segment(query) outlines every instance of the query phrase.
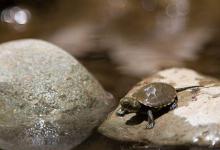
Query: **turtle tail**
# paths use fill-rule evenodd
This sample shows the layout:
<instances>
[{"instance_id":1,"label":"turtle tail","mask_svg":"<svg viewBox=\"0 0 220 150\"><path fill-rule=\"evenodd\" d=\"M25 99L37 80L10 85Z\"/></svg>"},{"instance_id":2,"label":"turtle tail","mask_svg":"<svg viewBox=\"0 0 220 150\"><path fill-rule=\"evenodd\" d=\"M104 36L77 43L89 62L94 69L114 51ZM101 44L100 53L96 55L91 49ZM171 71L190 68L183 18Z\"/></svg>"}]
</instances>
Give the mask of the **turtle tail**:
<instances>
[{"instance_id":1,"label":"turtle tail","mask_svg":"<svg viewBox=\"0 0 220 150\"><path fill-rule=\"evenodd\" d=\"M177 92L181 92L185 90L194 88L203 87L201 86L187 86L189 87L177 88L176 89Z\"/></svg>"}]
</instances>

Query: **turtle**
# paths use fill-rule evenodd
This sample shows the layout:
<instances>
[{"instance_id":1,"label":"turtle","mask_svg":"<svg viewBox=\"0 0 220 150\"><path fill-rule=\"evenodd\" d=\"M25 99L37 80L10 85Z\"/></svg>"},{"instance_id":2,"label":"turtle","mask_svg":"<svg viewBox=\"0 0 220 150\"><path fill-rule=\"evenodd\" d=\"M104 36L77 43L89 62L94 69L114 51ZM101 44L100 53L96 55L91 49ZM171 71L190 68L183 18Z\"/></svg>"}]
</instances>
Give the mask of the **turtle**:
<instances>
[{"instance_id":1,"label":"turtle","mask_svg":"<svg viewBox=\"0 0 220 150\"><path fill-rule=\"evenodd\" d=\"M116 111L116 115L119 116L123 116L130 113L143 114L141 115L147 116L147 122L148 122L146 127L149 129L153 128L155 124L154 119L153 112L156 112L160 110L165 107L169 107L169 110L174 110L177 106L177 100L178 100L177 96L177 92L179 92L192 88L201 87L199 86L190 86L176 89L171 85L166 83L160 82L154 82L145 85L139 89L133 92L130 96L126 96L120 100L120 108Z\"/></svg>"}]
</instances>

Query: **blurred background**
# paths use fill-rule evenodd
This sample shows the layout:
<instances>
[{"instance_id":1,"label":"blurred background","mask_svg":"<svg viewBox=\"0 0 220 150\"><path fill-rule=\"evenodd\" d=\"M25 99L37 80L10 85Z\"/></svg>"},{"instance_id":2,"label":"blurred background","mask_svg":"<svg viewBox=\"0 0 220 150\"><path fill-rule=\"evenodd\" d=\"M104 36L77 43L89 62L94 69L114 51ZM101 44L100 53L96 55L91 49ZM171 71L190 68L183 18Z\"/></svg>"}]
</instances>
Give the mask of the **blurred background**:
<instances>
[{"instance_id":1,"label":"blurred background","mask_svg":"<svg viewBox=\"0 0 220 150\"><path fill-rule=\"evenodd\" d=\"M171 67L187 67L208 75L218 78L220 78L220 37L219 32L220 28L220 0L214 0L209 1L205 0L102 0L10 0L0 0L0 43L12 40L24 38L34 38L43 39L53 43L63 48L77 58L99 80L106 90L110 91L118 100L137 82L143 78L159 70ZM95 149L127 149L125 144L113 141L94 133L94 135L77 148L78 150Z\"/></svg>"}]
</instances>

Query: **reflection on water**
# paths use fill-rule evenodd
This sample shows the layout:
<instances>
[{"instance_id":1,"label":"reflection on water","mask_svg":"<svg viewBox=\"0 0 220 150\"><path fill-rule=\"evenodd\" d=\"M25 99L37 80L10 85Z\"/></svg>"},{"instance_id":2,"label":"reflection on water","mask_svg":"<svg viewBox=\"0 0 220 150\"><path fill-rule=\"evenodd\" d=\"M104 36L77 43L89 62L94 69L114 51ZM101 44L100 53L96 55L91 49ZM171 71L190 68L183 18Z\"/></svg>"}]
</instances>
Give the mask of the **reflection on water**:
<instances>
[{"instance_id":1,"label":"reflection on water","mask_svg":"<svg viewBox=\"0 0 220 150\"><path fill-rule=\"evenodd\" d=\"M220 70L219 66L220 62L220 50L219 52L220 46L220 36L219 38L218 33L217 31L217 36L210 42L203 47L198 53L198 57L195 59L190 61L186 61L186 65L189 66L189 67L199 71L199 72L218 78L220 78Z\"/></svg>"},{"instance_id":2,"label":"reflection on water","mask_svg":"<svg viewBox=\"0 0 220 150\"><path fill-rule=\"evenodd\" d=\"M1 13L1 21L8 24L13 27L13 28L19 32L22 32L20 31L25 30L25 25L27 24L31 17L31 14L29 10L28 9L24 9L16 6L14 7L12 7L4 9Z\"/></svg>"},{"instance_id":3,"label":"reflection on water","mask_svg":"<svg viewBox=\"0 0 220 150\"><path fill-rule=\"evenodd\" d=\"M14 7L10 8L7 8L2 11L1 16L1 21L3 22L10 23L14 23L18 24L23 25L27 23L31 16L31 15L28 9L23 9L19 7Z\"/></svg>"},{"instance_id":4,"label":"reflection on water","mask_svg":"<svg viewBox=\"0 0 220 150\"><path fill-rule=\"evenodd\" d=\"M130 88L143 77L148 75L154 71L171 66L187 66L205 74L220 78L220 60L219 41L220 37L213 35L210 29L217 32L220 24L220 13L219 9L220 1L216 0L209 1L201 0L199 2L190 0L163 0L159 1L153 0L109 0L105 1L101 0L35 0L31 1L3 0L0 3L0 42L23 38L39 38L51 41L66 49L73 55L78 57L79 61L99 80L106 90L111 92L118 100L125 95ZM100 150L104 149L108 150L147 149L161 149L153 146L149 148L143 145L127 144L112 140L95 133L75 150ZM202 148L174 147L173 149L204 149ZM171 149L164 147L164 150Z\"/></svg>"},{"instance_id":5,"label":"reflection on water","mask_svg":"<svg viewBox=\"0 0 220 150\"><path fill-rule=\"evenodd\" d=\"M100 53L90 53L87 55L83 57L80 57L78 58L81 63L95 76L108 92L109 90L116 98L118 100L124 96L129 89L139 81L140 81L141 78L136 77L129 75L121 73L119 69L117 68L118 66L114 63L113 63L109 57L107 52L101 52L103 53L98 52Z\"/></svg>"}]
</instances>

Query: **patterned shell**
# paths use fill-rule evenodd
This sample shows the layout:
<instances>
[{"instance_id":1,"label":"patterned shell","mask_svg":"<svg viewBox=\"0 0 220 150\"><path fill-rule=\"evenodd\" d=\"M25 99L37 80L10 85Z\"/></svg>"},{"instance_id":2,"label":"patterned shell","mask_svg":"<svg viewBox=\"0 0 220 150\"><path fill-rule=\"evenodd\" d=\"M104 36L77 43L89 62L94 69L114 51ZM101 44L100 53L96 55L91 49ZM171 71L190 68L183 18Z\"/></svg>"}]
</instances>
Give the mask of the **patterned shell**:
<instances>
[{"instance_id":1,"label":"patterned shell","mask_svg":"<svg viewBox=\"0 0 220 150\"><path fill-rule=\"evenodd\" d=\"M146 106L153 107L158 108L156 107L161 107L166 106L174 102L176 95L177 97L176 91L174 87L168 84L159 82L154 82L156 83L151 83L146 85L133 94L132 97L137 100L141 103Z\"/></svg>"}]
</instances>

